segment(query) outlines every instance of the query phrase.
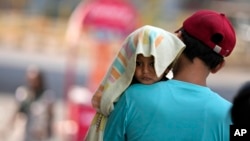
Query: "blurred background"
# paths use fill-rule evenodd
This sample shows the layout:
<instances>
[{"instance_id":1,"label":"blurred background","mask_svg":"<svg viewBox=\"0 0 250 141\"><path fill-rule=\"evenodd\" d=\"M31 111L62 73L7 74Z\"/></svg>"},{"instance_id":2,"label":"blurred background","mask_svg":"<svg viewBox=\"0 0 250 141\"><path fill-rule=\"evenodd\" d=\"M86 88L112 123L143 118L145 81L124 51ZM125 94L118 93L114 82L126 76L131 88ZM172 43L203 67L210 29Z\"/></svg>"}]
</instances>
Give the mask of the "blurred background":
<instances>
[{"instance_id":1,"label":"blurred background","mask_svg":"<svg viewBox=\"0 0 250 141\"><path fill-rule=\"evenodd\" d=\"M49 140L56 141L77 141L82 139L86 133L86 130L94 114L94 110L90 105L90 100L93 93L97 87L125 37L136 28L146 24L161 27L171 32L173 32L180 27L184 19L198 9L212 9L227 14L236 30L237 38L237 45L232 55L226 58L227 62L225 68L209 78L208 85L227 99L231 101L238 89L242 84L250 79L249 73L250 67L250 49L248 45L250 41L250 1L246 0L155 0L151 1L139 0L17 0L0 0L0 113L0 141L20 141L24 136L26 131L25 124L28 123L28 116L15 121L13 127L8 126L12 118L19 109L17 90L19 86L27 86L26 69L31 65L37 66L43 73L45 78L44 81L46 88L52 91L55 98L54 103L52 130L53 135Z\"/></svg>"}]
</instances>

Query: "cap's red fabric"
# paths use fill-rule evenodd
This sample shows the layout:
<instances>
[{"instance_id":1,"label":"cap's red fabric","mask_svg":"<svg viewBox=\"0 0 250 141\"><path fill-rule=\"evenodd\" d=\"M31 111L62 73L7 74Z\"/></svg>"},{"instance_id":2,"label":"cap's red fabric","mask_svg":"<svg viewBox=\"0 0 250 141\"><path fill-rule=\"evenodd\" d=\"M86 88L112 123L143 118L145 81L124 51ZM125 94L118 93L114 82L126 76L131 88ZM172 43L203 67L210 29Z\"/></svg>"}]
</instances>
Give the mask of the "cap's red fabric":
<instances>
[{"instance_id":1,"label":"cap's red fabric","mask_svg":"<svg viewBox=\"0 0 250 141\"><path fill-rule=\"evenodd\" d=\"M216 52L221 55L225 57L229 55L231 55L230 54L234 48L236 43L236 37L234 29L229 20L225 15L226 14L216 12L211 10L200 10L196 12L191 16L184 21L183 26L184 30L190 34L190 35L199 40L211 48ZM216 44L212 41L212 37L217 34L220 34L222 37L222 41L217 44Z\"/></svg>"}]
</instances>

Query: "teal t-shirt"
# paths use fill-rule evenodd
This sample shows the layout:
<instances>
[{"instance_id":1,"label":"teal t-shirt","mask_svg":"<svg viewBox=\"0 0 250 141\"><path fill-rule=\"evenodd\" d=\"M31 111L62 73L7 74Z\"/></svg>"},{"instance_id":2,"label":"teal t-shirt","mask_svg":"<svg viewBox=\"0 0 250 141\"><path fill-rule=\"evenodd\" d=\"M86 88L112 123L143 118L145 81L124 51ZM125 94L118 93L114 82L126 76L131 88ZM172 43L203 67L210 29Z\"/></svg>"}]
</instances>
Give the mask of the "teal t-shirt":
<instances>
[{"instance_id":1,"label":"teal t-shirt","mask_svg":"<svg viewBox=\"0 0 250 141\"><path fill-rule=\"evenodd\" d=\"M104 134L104 141L179 141L229 141L229 129L231 122L230 113L231 103L224 99L216 93L212 91L207 87L202 86L176 80L169 80L156 83L151 85L135 84L129 87L120 98L116 104L114 109L108 119Z\"/></svg>"}]
</instances>

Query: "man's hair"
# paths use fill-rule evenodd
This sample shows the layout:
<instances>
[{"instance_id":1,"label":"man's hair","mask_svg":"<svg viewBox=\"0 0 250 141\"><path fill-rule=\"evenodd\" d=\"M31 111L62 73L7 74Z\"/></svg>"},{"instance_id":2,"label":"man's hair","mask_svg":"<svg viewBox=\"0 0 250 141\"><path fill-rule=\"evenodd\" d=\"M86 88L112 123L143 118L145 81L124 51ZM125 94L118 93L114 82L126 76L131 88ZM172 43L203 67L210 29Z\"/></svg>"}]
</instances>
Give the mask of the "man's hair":
<instances>
[{"instance_id":1,"label":"man's hair","mask_svg":"<svg viewBox=\"0 0 250 141\"><path fill-rule=\"evenodd\" d=\"M224 57L220 55L215 52L210 48L204 44L200 41L191 36L183 29L181 29L182 33L182 37L184 44L185 42L186 47L183 52L187 58L191 61L193 61L194 58L197 57L203 61L210 69L214 69L217 65L224 61ZM218 39L219 37L218 38L214 37L214 39L212 39L215 43L219 41L221 39Z\"/></svg>"}]
</instances>

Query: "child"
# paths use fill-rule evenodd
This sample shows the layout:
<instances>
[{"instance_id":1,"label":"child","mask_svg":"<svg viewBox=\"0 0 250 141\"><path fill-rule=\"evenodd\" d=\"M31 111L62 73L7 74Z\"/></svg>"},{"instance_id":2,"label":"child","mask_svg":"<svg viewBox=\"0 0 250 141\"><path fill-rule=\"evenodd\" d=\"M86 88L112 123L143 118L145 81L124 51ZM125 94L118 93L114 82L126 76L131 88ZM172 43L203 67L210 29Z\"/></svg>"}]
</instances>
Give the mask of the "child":
<instances>
[{"instance_id":1,"label":"child","mask_svg":"<svg viewBox=\"0 0 250 141\"><path fill-rule=\"evenodd\" d=\"M105 126L109 113L113 110L114 104L119 98L125 89L131 84L139 82L145 84L152 84L164 78L170 67L178 57L180 53L181 53L185 46L181 40L175 35L160 28L146 25L136 30L129 35L125 40L122 46L105 77L101 84L94 95L92 101L93 106L97 109L98 112L94 118L90 127L87 135L85 139L91 141L96 141L94 140L102 141L103 137L102 137Z\"/></svg>"},{"instance_id":2,"label":"child","mask_svg":"<svg viewBox=\"0 0 250 141\"><path fill-rule=\"evenodd\" d=\"M143 54L138 54L136 60L136 67L133 79L131 84L139 83L146 84L152 84L156 82L164 80L168 80L168 78L166 76L170 70L171 69L171 65L167 68L163 74L159 77L156 75L154 67L154 57L152 56L148 57L144 57Z\"/></svg>"}]
</instances>

